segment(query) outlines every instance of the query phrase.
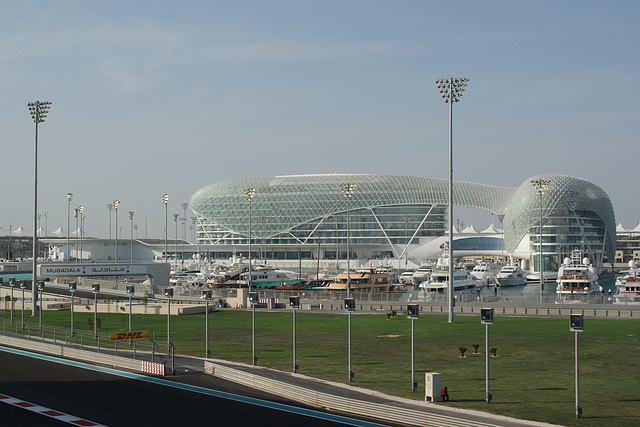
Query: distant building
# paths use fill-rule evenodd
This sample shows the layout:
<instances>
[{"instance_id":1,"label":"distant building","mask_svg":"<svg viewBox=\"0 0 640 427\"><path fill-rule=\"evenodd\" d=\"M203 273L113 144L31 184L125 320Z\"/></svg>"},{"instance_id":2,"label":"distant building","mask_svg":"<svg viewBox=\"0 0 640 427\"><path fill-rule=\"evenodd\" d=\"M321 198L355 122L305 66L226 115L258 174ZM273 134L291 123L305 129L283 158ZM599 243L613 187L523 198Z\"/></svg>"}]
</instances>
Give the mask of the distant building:
<instances>
[{"instance_id":1,"label":"distant building","mask_svg":"<svg viewBox=\"0 0 640 427\"><path fill-rule=\"evenodd\" d=\"M251 228L252 257L271 259L316 259L329 260L346 258L347 221L347 199L341 192L341 184L356 184L349 202L351 258L367 258L414 259L436 258L447 238L448 180L399 175L328 174L238 179L211 184L198 190L191 198L190 207L198 216L197 239L199 248L215 258L228 258L233 253L248 254L249 232ZM606 193L599 187L583 179L564 175L541 175L527 180L518 187L501 187L458 181L454 182L453 205L482 209L494 213L505 228L465 234L461 231L454 236L454 256L477 254L511 255L528 263L536 272L539 268L540 216L542 212L542 242L545 271L556 270L563 258L574 249L582 249L598 267L605 261L613 261L616 246L615 219L611 203ZM530 181L539 178L550 180L550 184L541 201ZM255 191L250 203L245 197L243 191L252 187Z\"/></svg>"}]
</instances>

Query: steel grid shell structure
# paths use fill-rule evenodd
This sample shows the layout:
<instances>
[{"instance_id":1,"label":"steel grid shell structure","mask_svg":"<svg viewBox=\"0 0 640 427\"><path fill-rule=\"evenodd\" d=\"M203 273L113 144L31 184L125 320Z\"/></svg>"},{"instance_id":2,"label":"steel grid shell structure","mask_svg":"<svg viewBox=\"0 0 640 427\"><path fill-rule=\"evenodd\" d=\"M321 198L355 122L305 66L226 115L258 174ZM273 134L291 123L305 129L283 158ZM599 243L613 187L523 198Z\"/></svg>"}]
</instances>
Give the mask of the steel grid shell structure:
<instances>
[{"instance_id":1,"label":"steel grid shell structure","mask_svg":"<svg viewBox=\"0 0 640 427\"><path fill-rule=\"evenodd\" d=\"M446 211L448 203L448 180L404 175L327 174L323 175L298 175L241 179L218 182L199 189L190 199L190 206L200 219L198 238L200 244L232 244L230 238L237 237L235 244L244 244L249 233L249 213L242 189L255 188L252 208L254 218L261 219L252 224L253 239L270 239L273 244L290 242L309 245L335 242L342 231L340 224L345 224L346 204L340 185L347 183L358 185L351 199L351 222L361 221L360 227L354 224L352 237L356 243L376 242L390 245L407 243L404 218L410 211L411 221L409 241L421 236L442 236L446 229ZM588 230L566 231L577 238L553 237L554 243L577 244L578 238L591 239L601 245L598 251L612 259L615 252L615 218L610 200L602 189L586 180L564 175L541 175L527 180L518 187L500 187L460 181L454 181L453 205L482 209L496 214L503 223L506 251L513 252L529 234L532 246L536 243L532 232L539 222L539 197L528 181L542 176L551 182L543 203L544 218L556 218L555 224L560 226L562 222L557 218L573 219L579 225L591 220L593 227ZM545 235L553 231L567 234L559 227L548 229L546 222L543 230ZM369 219L357 218L367 214Z\"/></svg>"}]
</instances>

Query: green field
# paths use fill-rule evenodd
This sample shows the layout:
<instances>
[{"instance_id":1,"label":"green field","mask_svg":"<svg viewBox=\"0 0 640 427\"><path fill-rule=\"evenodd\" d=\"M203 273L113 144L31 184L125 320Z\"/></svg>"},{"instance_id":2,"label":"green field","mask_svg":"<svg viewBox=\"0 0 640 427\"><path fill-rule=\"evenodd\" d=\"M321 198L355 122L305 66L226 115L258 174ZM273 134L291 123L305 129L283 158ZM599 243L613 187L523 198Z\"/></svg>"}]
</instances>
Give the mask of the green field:
<instances>
[{"instance_id":1,"label":"green field","mask_svg":"<svg viewBox=\"0 0 640 427\"><path fill-rule=\"evenodd\" d=\"M352 319L352 363L355 376L353 385L411 399L424 399L424 372L440 372L443 384L449 388L451 401L443 405L487 411L503 415L564 425L607 426L640 425L640 323L636 320L605 320L585 319L585 332L579 335L580 371L580 402L583 409L583 419L575 420L574 333L569 332L569 319L498 317L490 328L490 348L497 348L497 357L490 357L490 387L494 398L491 404L485 403L485 326L480 324L479 316L456 316L454 324L448 324L445 315L422 315L415 323L417 392L411 392L411 321L401 314L388 320L386 313L376 314L353 314ZM345 314L327 314L299 311L297 315L297 358L299 373L336 382L348 383L347 318ZM256 353L259 365L286 371L292 371L292 312L283 310L278 312L256 311ZM212 357L251 364L251 311L226 310L209 314L210 348ZM177 353L203 357L205 352L204 333L204 314L171 318L171 336ZM154 330L158 351L166 351L167 317L134 315L133 330ZM128 330L128 313L100 314L102 333ZM44 325L69 328L70 312L44 312ZM75 313L75 329L84 331L84 345L91 344L90 314ZM465 357L460 357L459 347L467 347ZM473 344L479 345L479 352L474 354ZM14 316L20 322L20 311Z\"/></svg>"}]
</instances>

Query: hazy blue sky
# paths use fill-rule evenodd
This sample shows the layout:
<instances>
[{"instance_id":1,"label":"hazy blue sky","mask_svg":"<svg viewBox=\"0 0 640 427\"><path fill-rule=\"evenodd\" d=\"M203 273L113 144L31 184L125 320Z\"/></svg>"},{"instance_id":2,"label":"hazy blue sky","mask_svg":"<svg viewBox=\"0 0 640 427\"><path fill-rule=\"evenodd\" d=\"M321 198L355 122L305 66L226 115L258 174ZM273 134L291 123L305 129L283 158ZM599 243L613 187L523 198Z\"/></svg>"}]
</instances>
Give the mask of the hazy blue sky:
<instances>
[{"instance_id":1,"label":"hazy blue sky","mask_svg":"<svg viewBox=\"0 0 640 427\"><path fill-rule=\"evenodd\" d=\"M128 211L134 211L141 239L146 234L144 217L148 215L148 237L161 237L164 217L161 195L168 192L170 217L201 186L227 179L310 173L386 173L448 178L448 109L436 90L433 80L450 76L470 78L469 86L454 110L455 179L514 188L540 172L579 176L604 188L613 202L617 222L632 228L640 221L639 183L640 87L640 1L514 1L299 0L295 1L103 1L96 0L18 1L0 0L0 135L2 158L0 227L33 229L33 154L34 126L26 106L32 100L52 101L52 109L39 134L39 213L48 212L48 231L67 226L67 192L75 193L71 207L84 206L86 233L106 238L109 225L108 203L120 199L119 221L124 237L129 237ZM457 209L455 217L484 229L491 221L491 214ZM169 235L176 233L170 218Z\"/></svg>"}]
</instances>

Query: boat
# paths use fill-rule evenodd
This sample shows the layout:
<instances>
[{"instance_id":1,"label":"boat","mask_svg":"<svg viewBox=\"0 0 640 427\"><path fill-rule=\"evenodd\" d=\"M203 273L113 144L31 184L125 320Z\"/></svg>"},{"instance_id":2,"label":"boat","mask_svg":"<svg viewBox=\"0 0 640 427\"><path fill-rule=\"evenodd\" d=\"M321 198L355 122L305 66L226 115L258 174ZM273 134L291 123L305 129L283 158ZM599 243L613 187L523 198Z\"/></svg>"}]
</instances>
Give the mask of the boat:
<instances>
[{"instance_id":1,"label":"boat","mask_svg":"<svg viewBox=\"0 0 640 427\"><path fill-rule=\"evenodd\" d=\"M405 270L400 276L399 279L399 283L403 285L412 285L413 283L413 275L415 271L415 270L411 269L407 269L409 270Z\"/></svg>"},{"instance_id":2,"label":"boat","mask_svg":"<svg viewBox=\"0 0 640 427\"><path fill-rule=\"evenodd\" d=\"M583 259L581 250L573 250L570 257L566 257L557 274L556 303L571 302L588 302L591 296L602 294L602 288L598 283L598 275L595 269L586 256Z\"/></svg>"},{"instance_id":3,"label":"boat","mask_svg":"<svg viewBox=\"0 0 640 427\"><path fill-rule=\"evenodd\" d=\"M430 261L426 263L422 263L421 265L413 274L412 280L414 285L418 286L421 283L429 279L430 274L433 272L433 265Z\"/></svg>"},{"instance_id":4,"label":"boat","mask_svg":"<svg viewBox=\"0 0 640 427\"><path fill-rule=\"evenodd\" d=\"M283 287L292 288L300 286L303 288L306 286L306 278L299 278L297 273L291 271L283 270L267 265L260 265L258 266L253 266L251 273L251 283L253 287L270 288ZM249 272L247 271L240 274L240 283L248 286Z\"/></svg>"},{"instance_id":5,"label":"boat","mask_svg":"<svg viewBox=\"0 0 640 427\"><path fill-rule=\"evenodd\" d=\"M398 274L397 269L392 266L390 261L388 260L384 262L381 262L378 266L374 267L376 268L376 272L381 273L385 273L389 275L389 279L390 281L395 283L399 283L398 278Z\"/></svg>"},{"instance_id":6,"label":"boat","mask_svg":"<svg viewBox=\"0 0 640 427\"><path fill-rule=\"evenodd\" d=\"M437 262L436 267L427 280L419 284L419 288L423 290L427 295L428 299L434 300L441 296L446 295L448 289L449 279L449 271L448 254L441 255ZM453 274L453 291L454 295L465 294L478 294L485 285L484 282L473 277L467 269L454 269Z\"/></svg>"},{"instance_id":7,"label":"boat","mask_svg":"<svg viewBox=\"0 0 640 427\"><path fill-rule=\"evenodd\" d=\"M501 288L502 287L516 286L525 285L527 281L525 273L520 266L512 263L503 266L500 271L496 275L496 280Z\"/></svg>"},{"instance_id":8,"label":"boat","mask_svg":"<svg viewBox=\"0 0 640 427\"><path fill-rule=\"evenodd\" d=\"M350 288L352 291L357 290L364 290L371 291L375 290L388 291L393 290L395 286L391 280L389 274L379 271L376 266L358 267L355 271L339 273L335 281L331 282L325 289L339 290L343 290L347 289L348 282L350 279Z\"/></svg>"},{"instance_id":9,"label":"boat","mask_svg":"<svg viewBox=\"0 0 640 427\"><path fill-rule=\"evenodd\" d=\"M490 279L494 277L494 275L492 270L488 263L484 262L480 262L474 266L470 274L476 279L486 282Z\"/></svg>"},{"instance_id":10,"label":"boat","mask_svg":"<svg viewBox=\"0 0 640 427\"><path fill-rule=\"evenodd\" d=\"M622 272L616 279L615 286L616 284L616 291L614 295L614 304L640 304L640 262L631 260L629 264L630 269Z\"/></svg>"}]
</instances>

